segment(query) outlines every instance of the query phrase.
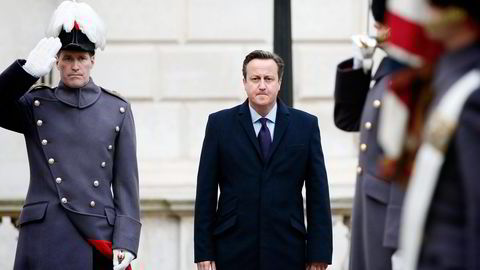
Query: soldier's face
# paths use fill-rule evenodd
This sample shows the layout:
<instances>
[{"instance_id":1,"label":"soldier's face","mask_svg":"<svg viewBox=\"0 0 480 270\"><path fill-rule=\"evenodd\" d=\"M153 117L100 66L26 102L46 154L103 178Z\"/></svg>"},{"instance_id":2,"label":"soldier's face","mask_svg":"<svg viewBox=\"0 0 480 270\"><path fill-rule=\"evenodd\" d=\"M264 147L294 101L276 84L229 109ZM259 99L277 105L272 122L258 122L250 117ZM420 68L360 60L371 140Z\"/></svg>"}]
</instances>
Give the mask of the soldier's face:
<instances>
[{"instance_id":1,"label":"soldier's face","mask_svg":"<svg viewBox=\"0 0 480 270\"><path fill-rule=\"evenodd\" d=\"M79 88L85 86L89 81L90 73L93 66L95 62L95 58L87 52L75 51L70 51L62 50L59 55L57 61L57 69L59 70L61 79L65 85L71 88Z\"/></svg>"},{"instance_id":2,"label":"soldier's face","mask_svg":"<svg viewBox=\"0 0 480 270\"><path fill-rule=\"evenodd\" d=\"M260 113L262 111L268 113L275 103L281 84L278 75L278 67L276 63L273 59L254 59L248 63L246 67L246 77L243 81L245 90L248 96L249 102L256 111Z\"/></svg>"}]
</instances>

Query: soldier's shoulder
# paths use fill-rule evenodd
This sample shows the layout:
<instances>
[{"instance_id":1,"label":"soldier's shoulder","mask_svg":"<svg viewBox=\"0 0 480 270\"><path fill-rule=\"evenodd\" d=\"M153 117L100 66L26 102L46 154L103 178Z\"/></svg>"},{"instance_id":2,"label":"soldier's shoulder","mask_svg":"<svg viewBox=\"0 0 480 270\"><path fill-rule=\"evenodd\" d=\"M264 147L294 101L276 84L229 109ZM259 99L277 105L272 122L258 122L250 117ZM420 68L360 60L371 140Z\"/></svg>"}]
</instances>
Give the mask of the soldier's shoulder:
<instances>
[{"instance_id":1,"label":"soldier's shoulder","mask_svg":"<svg viewBox=\"0 0 480 270\"><path fill-rule=\"evenodd\" d=\"M52 91L55 89L46 84L40 83L42 84L37 84L31 87L29 91L28 92L32 93L42 91Z\"/></svg>"},{"instance_id":2,"label":"soldier's shoulder","mask_svg":"<svg viewBox=\"0 0 480 270\"><path fill-rule=\"evenodd\" d=\"M29 94L35 97L50 99L54 99L54 94L55 88L50 87L49 85L43 84L37 84L33 86L32 86L28 92L28 94Z\"/></svg>"},{"instance_id":3,"label":"soldier's shoulder","mask_svg":"<svg viewBox=\"0 0 480 270\"><path fill-rule=\"evenodd\" d=\"M102 87L101 86L102 91L110 96L111 96L115 98L126 103L129 103L127 99L120 94L119 92L112 90L106 89Z\"/></svg>"}]
</instances>

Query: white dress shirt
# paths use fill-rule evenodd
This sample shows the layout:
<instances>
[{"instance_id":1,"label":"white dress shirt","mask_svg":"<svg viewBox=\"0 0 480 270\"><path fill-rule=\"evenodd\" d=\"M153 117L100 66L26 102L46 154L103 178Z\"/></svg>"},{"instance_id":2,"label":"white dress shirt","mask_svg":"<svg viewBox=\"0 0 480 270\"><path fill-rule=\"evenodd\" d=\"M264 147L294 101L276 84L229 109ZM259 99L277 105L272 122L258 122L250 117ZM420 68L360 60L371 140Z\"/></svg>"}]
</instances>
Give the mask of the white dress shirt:
<instances>
[{"instance_id":1,"label":"white dress shirt","mask_svg":"<svg viewBox=\"0 0 480 270\"><path fill-rule=\"evenodd\" d=\"M276 118L277 108L277 104L276 102L274 106L271 110L265 117L268 121L267 122L267 126L270 132L272 142L273 140L274 131ZM261 128L261 122L259 121L262 116L256 112L254 108L249 103L249 107L253 125L255 132L255 136L256 134L257 138Z\"/></svg>"}]
</instances>

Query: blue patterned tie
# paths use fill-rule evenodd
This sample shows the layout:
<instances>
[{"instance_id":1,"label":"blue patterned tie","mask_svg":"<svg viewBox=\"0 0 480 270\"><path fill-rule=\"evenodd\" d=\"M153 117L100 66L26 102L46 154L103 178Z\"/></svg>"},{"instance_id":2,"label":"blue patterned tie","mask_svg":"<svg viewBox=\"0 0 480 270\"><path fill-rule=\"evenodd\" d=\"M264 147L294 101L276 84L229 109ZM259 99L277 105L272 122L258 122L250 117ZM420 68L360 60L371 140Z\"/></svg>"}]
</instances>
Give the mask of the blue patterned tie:
<instances>
[{"instance_id":1,"label":"blue patterned tie","mask_svg":"<svg viewBox=\"0 0 480 270\"><path fill-rule=\"evenodd\" d=\"M258 138L263 157L266 160L268 157L269 152L271 143L271 135L269 130L267 126L267 118L260 118L259 120L261 123L261 128L258 135Z\"/></svg>"}]
</instances>

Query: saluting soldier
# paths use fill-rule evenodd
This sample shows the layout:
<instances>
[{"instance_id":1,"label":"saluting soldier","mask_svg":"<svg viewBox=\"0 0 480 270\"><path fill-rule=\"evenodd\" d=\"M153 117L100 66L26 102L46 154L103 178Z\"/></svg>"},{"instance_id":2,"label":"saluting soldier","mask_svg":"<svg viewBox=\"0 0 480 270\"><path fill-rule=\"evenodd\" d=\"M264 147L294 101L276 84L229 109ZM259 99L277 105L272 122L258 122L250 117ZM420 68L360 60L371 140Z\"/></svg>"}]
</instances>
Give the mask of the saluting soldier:
<instances>
[{"instance_id":1,"label":"saluting soldier","mask_svg":"<svg viewBox=\"0 0 480 270\"><path fill-rule=\"evenodd\" d=\"M375 39L363 36L354 36L355 53L354 57L340 63L337 68L335 91L335 97L334 120L337 127L345 131L360 131L359 159L357 169L357 175L353 209L350 260L350 269L357 270L387 270L392 268L391 258L397 247L399 222L404 192L400 185L385 178L379 170L378 161L383 152L377 142L377 132L379 112L382 108L382 99L388 85L390 74L405 69L405 65L388 56L383 59L373 77L371 76L372 58L376 45L381 48L388 37L390 29L384 22L385 18L386 0L372 0L371 7L377 33ZM375 82L374 86L370 88L371 80Z\"/></svg>"},{"instance_id":2,"label":"saluting soldier","mask_svg":"<svg viewBox=\"0 0 480 270\"><path fill-rule=\"evenodd\" d=\"M426 28L431 37L441 42L446 50L437 63L434 71L433 86L436 95L427 110L429 114L424 130L423 139L415 161L415 168L408 187L402 219L400 251L401 258L399 268L408 270L419 269L480 269L480 168L479 164L480 150L480 2L476 0L429 0L432 17Z\"/></svg>"},{"instance_id":3,"label":"saluting soldier","mask_svg":"<svg viewBox=\"0 0 480 270\"><path fill-rule=\"evenodd\" d=\"M95 63L95 49L105 47L105 29L97 14L85 3L65 1L55 11L47 33L49 37L42 39L25 60L17 60L0 75L0 127L24 134L28 153L31 176L26 200L19 219L20 230L14 268L19 270L32 269L110 269L121 270L126 269L137 254L141 224L139 214L139 196L135 130L130 104L123 98L96 85L89 75ZM56 88L41 86L29 90L39 77L46 75L55 63L61 79Z\"/></svg>"}]
</instances>

